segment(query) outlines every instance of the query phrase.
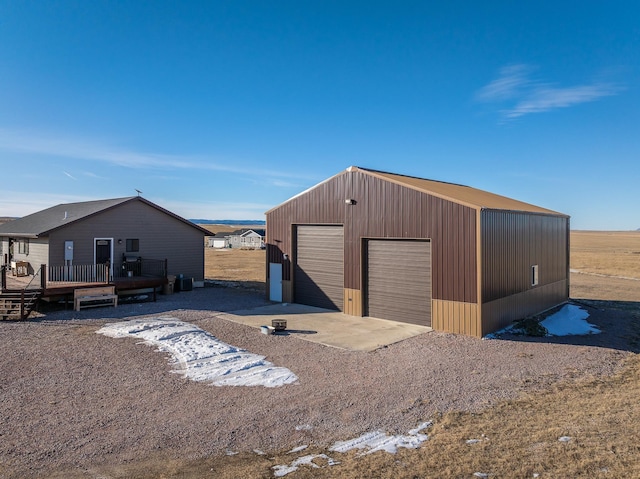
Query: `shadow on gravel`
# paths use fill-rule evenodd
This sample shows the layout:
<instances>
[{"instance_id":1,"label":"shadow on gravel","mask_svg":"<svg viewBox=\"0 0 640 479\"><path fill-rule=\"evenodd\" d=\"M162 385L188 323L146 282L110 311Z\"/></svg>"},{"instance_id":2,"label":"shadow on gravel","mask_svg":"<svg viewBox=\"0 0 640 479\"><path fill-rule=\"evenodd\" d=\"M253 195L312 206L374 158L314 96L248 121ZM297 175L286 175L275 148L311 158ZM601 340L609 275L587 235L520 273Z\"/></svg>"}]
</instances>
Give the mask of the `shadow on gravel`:
<instances>
[{"instance_id":1,"label":"shadow on gravel","mask_svg":"<svg viewBox=\"0 0 640 479\"><path fill-rule=\"evenodd\" d=\"M574 299L569 302L578 306L589 313L588 322L596 326L601 332L597 334L562 336L539 336L524 334L501 334L495 339L525 342L534 342L598 347L626 351L634 353L640 353L640 302L617 301L582 299ZM554 309L544 314L528 320L538 322L558 309Z\"/></svg>"},{"instance_id":2,"label":"shadow on gravel","mask_svg":"<svg viewBox=\"0 0 640 479\"><path fill-rule=\"evenodd\" d=\"M157 294L155 303L152 293L147 293L120 297L117 307L110 306L104 307L83 309L79 311L74 311L72 302L66 306L64 302L49 303L41 301L37 310L31 315L27 321L32 322L104 319L126 319L130 317L156 315L169 315L175 311L181 310L198 311L204 316L209 316L213 313L234 311L240 309L249 309L271 304L265 298L263 293L255 290L237 287L227 287L205 283L205 287L171 294Z\"/></svg>"}]
</instances>

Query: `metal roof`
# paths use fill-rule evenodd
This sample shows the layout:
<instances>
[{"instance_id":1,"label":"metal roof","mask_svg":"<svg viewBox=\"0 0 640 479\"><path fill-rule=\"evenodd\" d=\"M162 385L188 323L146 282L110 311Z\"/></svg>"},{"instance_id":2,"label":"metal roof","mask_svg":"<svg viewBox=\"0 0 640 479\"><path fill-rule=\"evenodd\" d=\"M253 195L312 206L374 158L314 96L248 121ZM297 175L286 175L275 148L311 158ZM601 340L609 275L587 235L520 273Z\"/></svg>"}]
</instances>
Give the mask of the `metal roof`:
<instances>
[{"instance_id":1,"label":"metal roof","mask_svg":"<svg viewBox=\"0 0 640 479\"><path fill-rule=\"evenodd\" d=\"M371 175L381 178L436 196L479 209L487 209L506 210L566 216L561 213L500 195L463 185L413 177L356 167L350 167L348 171L358 170Z\"/></svg>"},{"instance_id":2,"label":"metal roof","mask_svg":"<svg viewBox=\"0 0 640 479\"><path fill-rule=\"evenodd\" d=\"M489 209L536 213L567 217L568 215L510 198L467 186L440 181L402 175L354 166L350 166L346 170L307 189L287 200L283 204L295 199L338 176L356 171L391 182L434 196L477 209ZM279 207L277 206L267 211L268 214Z\"/></svg>"},{"instance_id":3,"label":"metal roof","mask_svg":"<svg viewBox=\"0 0 640 479\"><path fill-rule=\"evenodd\" d=\"M0 236L33 237L45 236L50 232L59 228L131 201L141 201L167 214L200 230L206 235L210 235L210 232L179 216L139 196L128 197L84 202L61 204L0 225Z\"/></svg>"}]
</instances>

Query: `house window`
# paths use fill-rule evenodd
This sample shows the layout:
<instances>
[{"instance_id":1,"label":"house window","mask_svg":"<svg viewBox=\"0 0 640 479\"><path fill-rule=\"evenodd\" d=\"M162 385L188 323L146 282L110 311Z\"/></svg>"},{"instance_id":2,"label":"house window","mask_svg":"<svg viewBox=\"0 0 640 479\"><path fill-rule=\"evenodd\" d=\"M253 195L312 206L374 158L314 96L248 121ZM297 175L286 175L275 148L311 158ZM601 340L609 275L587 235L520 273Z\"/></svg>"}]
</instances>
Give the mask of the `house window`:
<instances>
[{"instance_id":1,"label":"house window","mask_svg":"<svg viewBox=\"0 0 640 479\"><path fill-rule=\"evenodd\" d=\"M22 239L18 240L18 253L21 254L28 255L29 253L29 240L27 239Z\"/></svg>"},{"instance_id":2,"label":"house window","mask_svg":"<svg viewBox=\"0 0 640 479\"><path fill-rule=\"evenodd\" d=\"M538 273L538 265L533 265L531 269L531 285L534 286L538 285L539 280Z\"/></svg>"},{"instance_id":3,"label":"house window","mask_svg":"<svg viewBox=\"0 0 640 479\"><path fill-rule=\"evenodd\" d=\"M139 252L139 239L126 239L126 252Z\"/></svg>"}]
</instances>

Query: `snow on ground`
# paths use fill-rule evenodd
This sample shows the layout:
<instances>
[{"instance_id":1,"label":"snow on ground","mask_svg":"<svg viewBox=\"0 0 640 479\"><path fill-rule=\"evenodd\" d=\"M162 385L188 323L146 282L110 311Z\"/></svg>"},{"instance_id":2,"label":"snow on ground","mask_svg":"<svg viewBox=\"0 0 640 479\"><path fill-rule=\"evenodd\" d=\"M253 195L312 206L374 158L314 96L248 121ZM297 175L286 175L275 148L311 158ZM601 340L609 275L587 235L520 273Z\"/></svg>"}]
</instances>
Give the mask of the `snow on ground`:
<instances>
[{"instance_id":1,"label":"snow on ground","mask_svg":"<svg viewBox=\"0 0 640 479\"><path fill-rule=\"evenodd\" d=\"M433 424L430 420L421 424L417 427L409 431L407 435L398 435L388 436L384 432L378 431L366 433L359 437L346 441L340 441L333 444L328 451L344 453L354 449L367 449L358 455L364 455L379 451L385 451L389 453L395 454L399 447L410 448L416 449L424 442L429 439L428 435L422 433L423 430L429 427ZM324 454L317 455L309 455L298 458L288 465L276 465L272 467L275 477L282 477L297 470L302 465L307 465L317 469L321 467L314 463L314 459L319 458L326 460L328 467L340 463ZM299 452L307 448L306 445L292 449L289 453Z\"/></svg>"},{"instance_id":2,"label":"snow on ground","mask_svg":"<svg viewBox=\"0 0 640 479\"><path fill-rule=\"evenodd\" d=\"M298 470L299 466L303 465L307 465L314 468L321 468L317 465L313 461L318 458L326 460L328 466L332 466L338 464L340 464L324 454L319 454L315 455L309 455L298 458L289 465L277 465L272 467L275 477L282 477L294 471Z\"/></svg>"},{"instance_id":3,"label":"snow on ground","mask_svg":"<svg viewBox=\"0 0 640 479\"><path fill-rule=\"evenodd\" d=\"M126 321L108 324L96 332L114 338L133 337L142 339L144 344L156 346L160 352L168 352L172 357L171 362L179 365L175 371L195 381L209 382L217 386L254 386L277 387L297 381L297 376L285 367L277 367L260 356L222 342L209 333L191 324L169 317L161 317L156 319Z\"/></svg>"},{"instance_id":4,"label":"snow on ground","mask_svg":"<svg viewBox=\"0 0 640 479\"><path fill-rule=\"evenodd\" d=\"M428 435L420 433L425 429L431 426L432 422L428 421L409 431L409 435L395 435L389 436L381 431L377 431L366 433L359 437L350 440L337 442L328 450L343 453L353 449L367 449L361 455L367 454L382 450L391 453L396 453L399 447L410 448L416 448L429 438Z\"/></svg>"},{"instance_id":5,"label":"snow on ground","mask_svg":"<svg viewBox=\"0 0 640 479\"><path fill-rule=\"evenodd\" d=\"M560 310L545 319L539 323L547 330L547 336L563 336L576 335L597 334L601 332L596 326L586 321L590 314L578 306L570 304L566 304ZM487 335L482 339L494 339L503 334L509 333L514 334L527 334L515 324L493 333Z\"/></svg>"},{"instance_id":6,"label":"snow on ground","mask_svg":"<svg viewBox=\"0 0 640 479\"><path fill-rule=\"evenodd\" d=\"M548 317L540 323L547 330L549 335L554 336L580 335L591 334L596 334L602 332L595 326L585 321L589 317L589 313L576 305L566 304L559 311Z\"/></svg>"}]
</instances>

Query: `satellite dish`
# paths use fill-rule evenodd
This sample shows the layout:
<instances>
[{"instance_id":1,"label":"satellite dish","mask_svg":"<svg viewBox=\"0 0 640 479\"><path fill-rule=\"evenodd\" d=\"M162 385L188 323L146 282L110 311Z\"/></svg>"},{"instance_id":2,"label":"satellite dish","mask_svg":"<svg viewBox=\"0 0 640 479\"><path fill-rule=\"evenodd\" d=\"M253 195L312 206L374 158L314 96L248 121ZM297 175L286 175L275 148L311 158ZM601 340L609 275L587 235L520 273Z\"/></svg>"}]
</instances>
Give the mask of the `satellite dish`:
<instances>
[{"instance_id":1,"label":"satellite dish","mask_svg":"<svg viewBox=\"0 0 640 479\"><path fill-rule=\"evenodd\" d=\"M142 193L143 192L137 189L134 190L138 193L138 195L139 197Z\"/></svg>"}]
</instances>

